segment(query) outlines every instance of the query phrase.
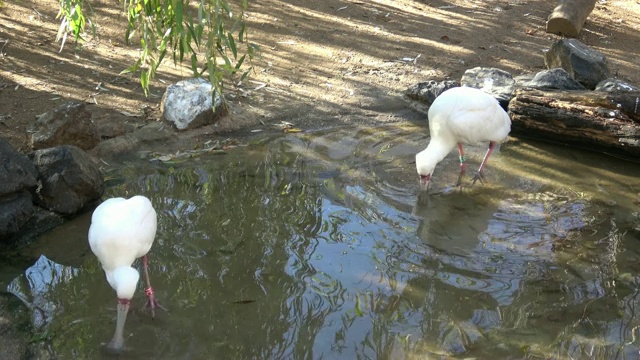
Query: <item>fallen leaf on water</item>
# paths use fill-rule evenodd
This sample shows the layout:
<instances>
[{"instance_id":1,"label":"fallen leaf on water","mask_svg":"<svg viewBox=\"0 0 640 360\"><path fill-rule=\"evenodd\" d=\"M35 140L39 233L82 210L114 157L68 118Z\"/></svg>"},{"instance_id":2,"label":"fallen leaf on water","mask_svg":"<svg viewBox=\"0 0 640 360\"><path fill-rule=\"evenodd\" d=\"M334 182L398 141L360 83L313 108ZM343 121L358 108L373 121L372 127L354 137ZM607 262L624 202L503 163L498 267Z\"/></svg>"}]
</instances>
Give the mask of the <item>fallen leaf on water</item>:
<instances>
[{"instance_id":1,"label":"fallen leaf on water","mask_svg":"<svg viewBox=\"0 0 640 360\"><path fill-rule=\"evenodd\" d=\"M130 117L140 117L143 115L139 114L136 114L125 111L119 111L119 113L121 113L123 115Z\"/></svg>"},{"instance_id":2,"label":"fallen leaf on water","mask_svg":"<svg viewBox=\"0 0 640 360\"><path fill-rule=\"evenodd\" d=\"M209 154L218 155L225 155L228 153L224 150L218 149L210 149L206 150ZM199 154L194 154L194 156L197 156Z\"/></svg>"},{"instance_id":3,"label":"fallen leaf on water","mask_svg":"<svg viewBox=\"0 0 640 360\"><path fill-rule=\"evenodd\" d=\"M236 300L238 301L233 301L233 304L248 304L256 302L256 300Z\"/></svg>"},{"instance_id":4,"label":"fallen leaf on water","mask_svg":"<svg viewBox=\"0 0 640 360\"><path fill-rule=\"evenodd\" d=\"M289 128L293 127L294 124L286 121L282 121L278 124L275 124L275 126L277 126L281 128Z\"/></svg>"}]
</instances>

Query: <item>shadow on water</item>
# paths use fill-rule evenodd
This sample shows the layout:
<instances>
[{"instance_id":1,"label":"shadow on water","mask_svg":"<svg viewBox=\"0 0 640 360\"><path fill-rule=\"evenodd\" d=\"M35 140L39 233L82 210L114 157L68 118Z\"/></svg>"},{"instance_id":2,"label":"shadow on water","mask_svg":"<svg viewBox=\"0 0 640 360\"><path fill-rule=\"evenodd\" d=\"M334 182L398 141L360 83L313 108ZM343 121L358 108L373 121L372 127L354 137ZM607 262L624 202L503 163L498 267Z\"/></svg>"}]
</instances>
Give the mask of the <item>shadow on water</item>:
<instances>
[{"instance_id":1,"label":"shadow on water","mask_svg":"<svg viewBox=\"0 0 640 360\"><path fill-rule=\"evenodd\" d=\"M169 311L159 313L153 321L145 310L142 286L133 301L134 310L125 324L127 350L121 358L144 359L267 358L424 358L428 354L441 356L624 359L636 358L640 348L636 335L640 253L636 199L640 183L640 167L611 159L550 146L512 141L490 160L486 184L454 190L458 160L452 155L438 166L429 200L417 202L417 184L412 156L426 143L426 137L413 128L354 129L272 138L229 151L225 156L205 155L182 162L150 161L147 154L109 171L109 196L147 195L159 213L158 236L150 254L150 275L159 300ZM48 338L50 350L61 358L90 359L104 354L100 347L110 339L115 323L115 296L87 245L88 214L44 236L31 252L41 255L33 266L7 284L7 289L31 307L33 325ZM471 160L479 163L483 148L470 148ZM599 164L591 168L584 157Z\"/></svg>"}]
</instances>

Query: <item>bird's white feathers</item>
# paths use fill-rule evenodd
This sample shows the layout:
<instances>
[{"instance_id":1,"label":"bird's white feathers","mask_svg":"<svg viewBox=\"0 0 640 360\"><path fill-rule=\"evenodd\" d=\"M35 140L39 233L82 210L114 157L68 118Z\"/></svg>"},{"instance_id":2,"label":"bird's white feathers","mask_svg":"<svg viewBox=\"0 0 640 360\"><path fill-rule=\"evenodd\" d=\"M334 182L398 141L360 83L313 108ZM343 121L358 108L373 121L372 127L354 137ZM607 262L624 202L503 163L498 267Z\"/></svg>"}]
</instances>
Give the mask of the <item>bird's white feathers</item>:
<instances>
[{"instance_id":1,"label":"bird's white feathers","mask_svg":"<svg viewBox=\"0 0 640 360\"><path fill-rule=\"evenodd\" d=\"M129 199L115 198L106 200L94 210L88 236L91 249L101 263L110 284L120 298L120 293L127 294L131 291L130 299L133 294L131 285L134 290L140 275L131 266L135 259L144 256L150 249L154 241L157 225L157 216L149 199L142 196L135 196Z\"/></svg>"},{"instance_id":2,"label":"bird's white feathers","mask_svg":"<svg viewBox=\"0 0 640 360\"><path fill-rule=\"evenodd\" d=\"M106 272L107 280L113 289L116 291L118 299L131 299L135 292L140 275L137 270L129 266L122 266L115 269L114 271Z\"/></svg>"},{"instance_id":3,"label":"bird's white feathers","mask_svg":"<svg viewBox=\"0 0 640 360\"><path fill-rule=\"evenodd\" d=\"M510 132L511 122L507 114L494 97L481 90L469 87L456 87L443 92L433 103L428 111L430 134L432 138L447 140L451 143L452 148L458 143L473 144L490 141L500 141L506 138Z\"/></svg>"},{"instance_id":4,"label":"bird's white feathers","mask_svg":"<svg viewBox=\"0 0 640 360\"><path fill-rule=\"evenodd\" d=\"M428 112L431 141L426 149L416 155L416 164L419 175L431 175L435 167L458 143L473 144L492 141L499 142L507 138L511 127L511 120L495 98L481 90L469 87L457 87L446 91L436 98Z\"/></svg>"}]
</instances>

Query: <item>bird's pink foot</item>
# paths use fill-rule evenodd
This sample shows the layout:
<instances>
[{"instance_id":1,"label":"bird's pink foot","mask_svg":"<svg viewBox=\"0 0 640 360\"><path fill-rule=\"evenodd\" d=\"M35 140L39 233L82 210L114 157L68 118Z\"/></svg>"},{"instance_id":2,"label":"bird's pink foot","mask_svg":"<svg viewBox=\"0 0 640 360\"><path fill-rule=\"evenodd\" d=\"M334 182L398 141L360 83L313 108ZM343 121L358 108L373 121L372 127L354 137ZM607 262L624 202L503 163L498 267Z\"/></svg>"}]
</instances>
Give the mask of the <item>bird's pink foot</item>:
<instances>
[{"instance_id":1,"label":"bird's pink foot","mask_svg":"<svg viewBox=\"0 0 640 360\"><path fill-rule=\"evenodd\" d=\"M155 318L155 309L158 308L166 311L166 307L165 309L162 305L161 306L155 297L153 289L150 287L146 289L145 290L145 294L147 295L148 299L146 306L150 307L152 315L152 318Z\"/></svg>"},{"instance_id":2,"label":"bird's pink foot","mask_svg":"<svg viewBox=\"0 0 640 360\"><path fill-rule=\"evenodd\" d=\"M475 184L479 179L480 183L484 185L484 180L483 182L484 177L482 173L483 172L479 172L477 173L476 173L472 180L472 184L475 185Z\"/></svg>"}]
</instances>

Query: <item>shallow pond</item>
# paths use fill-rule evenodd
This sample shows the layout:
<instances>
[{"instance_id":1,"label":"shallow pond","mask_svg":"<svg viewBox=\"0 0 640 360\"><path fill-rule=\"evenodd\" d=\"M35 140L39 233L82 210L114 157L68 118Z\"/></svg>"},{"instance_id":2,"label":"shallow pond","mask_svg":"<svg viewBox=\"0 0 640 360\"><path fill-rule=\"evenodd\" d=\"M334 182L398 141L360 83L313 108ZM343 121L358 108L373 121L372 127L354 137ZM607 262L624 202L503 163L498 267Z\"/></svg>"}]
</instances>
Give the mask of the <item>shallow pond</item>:
<instances>
[{"instance_id":1,"label":"shallow pond","mask_svg":"<svg viewBox=\"0 0 640 360\"><path fill-rule=\"evenodd\" d=\"M640 166L600 155L514 139L490 158L484 185L467 186L460 192L453 187L459 166L454 152L437 167L430 195L419 200L413 155L427 144L424 131L414 128L391 127L372 129L341 129L311 134L289 134L230 149L224 155L204 154L187 159L140 153L119 167L107 167L108 189L105 197L143 194L151 198L160 218L157 238L150 254L150 280L163 307L154 320L144 310L145 299L141 282L125 327L127 349L121 359L303 359L498 358L637 359L640 343L636 337L640 319L636 307L640 299L640 248L637 212L640 189ZM86 241L89 213L43 236L31 251L41 257L31 268L4 285L33 309L33 323L52 353L63 359L94 359L105 355L102 346L111 339L115 325L115 296ZM470 175L481 159L485 148L468 147Z\"/></svg>"}]
</instances>

